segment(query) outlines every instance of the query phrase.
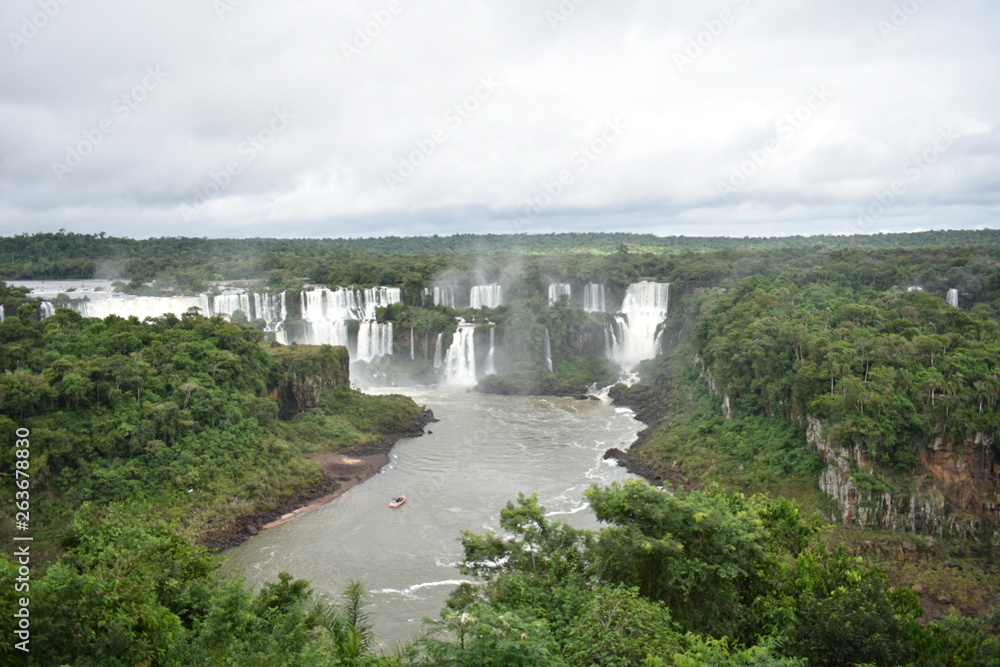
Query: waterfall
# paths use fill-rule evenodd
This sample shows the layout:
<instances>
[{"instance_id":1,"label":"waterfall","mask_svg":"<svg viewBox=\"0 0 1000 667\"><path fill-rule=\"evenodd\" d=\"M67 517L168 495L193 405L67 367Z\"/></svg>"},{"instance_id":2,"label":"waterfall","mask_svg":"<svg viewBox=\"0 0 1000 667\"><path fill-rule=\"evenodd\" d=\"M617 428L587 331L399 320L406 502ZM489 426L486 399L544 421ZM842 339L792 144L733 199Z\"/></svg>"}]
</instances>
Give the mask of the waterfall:
<instances>
[{"instance_id":1,"label":"waterfall","mask_svg":"<svg viewBox=\"0 0 1000 667\"><path fill-rule=\"evenodd\" d=\"M263 330L274 334L275 341L287 344L287 336L284 330L284 324L287 317L287 312L285 292L279 294L257 293L227 293L210 297L209 310L210 315L222 315L230 318L238 309L246 315L248 322L252 324L259 320L264 322Z\"/></svg>"},{"instance_id":2,"label":"waterfall","mask_svg":"<svg viewBox=\"0 0 1000 667\"><path fill-rule=\"evenodd\" d=\"M362 321L359 326L356 359L366 361L370 361L376 358L393 354L393 326L391 322L379 323L373 319Z\"/></svg>"},{"instance_id":3,"label":"waterfall","mask_svg":"<svg viewBox=\"0 0 1000 667\"><path fill-rule=\"evenodd\" d=\"M179 317L193 307L203 315L231 317L238 310L243 312L251 323L263 321L263 331L273 333L276 342L287 344L291 342L313 344L348 345L348 321L360 321L356 358L368 360L393 353L391 324L376 322L377 310L401 301L401 288L375 287L362 290L341 287L333 289L322 287L302 292L299 298L299 310L304 324L303 331L291 340L285 328L288 317L287 299L284 292L278 294L230 291L223 294L186 297L117 297L73 302L68 305L85 317L104 318L111 315L142 320L148 317L157 318L171 313Z\"/></svg>"},{"instance_id":4,"label":"waterfall","mask_svg":"<svg viewBox=\"0 0 1000 667\"><path fill-rule=\"evenodd\" d=\"M651 358L657 354L660 338L658 328L668 314L669 302L669 283L640 282L630 285L627 290L620 315L616 315L614 323L606 329L607 344L611 353L609 357L630 368L643 360Z\"/></svg>"},{"instance_id":5,"label":"waterfall","mask_svg":"<svg viewBox=\"0 0 1000 667\"><path fill-rule=\"evenodd\" d=\"M347 321L360 321L356 358L367 361L393 353L392 337L393 331L391 323L377 323L376 310L401 301L401 288L377 287L362 290L340 287L334 290L319 288L301 293L301 317L309 325L305 340L295 342L314 344L348 345Z\"/></svg>"},{"instance_id":6,"label":"waterfall","mask_svg":"<svg viewBox=\"0 0 1000 667\"><path fill-rule=\"evenodd\" d=\"M549 373L553 373L553 367L551 351L550 337L548 329L546 327L544 337L544 344L546 361L546 365Z\"/></svg>"},{"instance_id":7,"label":"waterfall","mask_svg":"<svg viewBox=\"0 0 1000 667\"><path fill-rule=\"evenodd\" d=\"M447 384L467 386L476 384L476 371L474 341L475 326L459 318L459 327L455 334L451 345L448 350L445 362L445 380Z\"/></svg>"},{"instance_id":8,"label":"waterfall","mask_svg":"<svg viewBox=\"0 0 1000 667\"><path fill-rule=\"evenodd\" d=\"M558 302L560 298L564 295L571 298L571 285L566 283L551 283L548 288L548 302L550 306Z\"/></svg>"},{"instance_id":9,"label":"waterfall","mask_svg":"<svg viewBox=\"0 0 1000 667\"><path fill-rule=\"evenodd\" d=\"M415 351L414 332L413 325L410 328L410 359L412 362L415 358Z\"/></svg>"},{"instance_id":10,"label":"waterfall","mask_svg":"<svg viewBox=\"0 0 1000 667\"><path fill-rule=\"evenodd\" d=\"M428 298L432 299L434 305L442 305L450 308L455 309L455 300L454 291L452 287L435 286L430 288L423 288L424 303Z\"/></svg>"},{"instance_id":11,"label":"waterfall","mask_svg":"<svg viewBox=\"0 0 1000 667\"><path fill-rule=\"evenodd\" d=\"M487 375L496 374L495 359L495 326L490 326L490 345L486 360L485 374Z\"/></svg>"},{"instance_id":12,"label":"waterfall","mask_svg":"<svg viewBox=\"0 0 1000 667\"><path fill-rule=\"evenodd\" d=\"M138 297L116 298L74 302L69 305L84 317L89 317L103 319L111 315L116 315L126 319L133 316L141 321L148 317L157 318L172 313L179 317L192 308L198 308L201 314L208 316L215 314L212 307L212 296L205 295L193 297Z\"/></svg>"},{"instance_id":13,"label":"waterfall","mask_svg":"<svg viewBox=\"0 0 1000 667\"><path fill-rule=\"evenodd\" d=\"M949 305L957 308L959 305L959 292L956 288L952 288L947 291L946 300Z\"/></svg>"},{"instance_id":14,"label":"waterfall","mask_svg":"<svg viewBox=\"0 0 1000 667\"><path fill-rule=\"evenodd\" d=\"M605 288L603 284L590 283L584 287L584 310L587 312L605 312Z\"/></svg>"},{"instance_id":15,"label":"waterfall","mask_svg":"<svg viewBox=\"0 0 1000 667\"><path fill-rule=\"evenodd\" d=\"M436 341L435 348L433 363L433 366L436 370L442 366L442 333L438 333Z\"/></svg>"},{"instance_id":16,"label":"waterfall","mask_svg":"<svg viewBox=\"0 0 1000 667\"><path fill-rule=\"evenodd\" d=\"M487 285L476 285L471 288L470 299L470 307L474 309L485 308L496 308L502 305L502 288L500 284L495 283Z\"/></svg>"},{"instance_id":17,"label":"waterfall","mask_svg":"<svg viewBox=\"0 0 1000 667\"><path fill-rule=\"evenodd\" d=\"M348 346L347 319L359 319L359 307L354 290L341 288L334 291L324 288L300 292L300 307L301 317L307 325L303 340L297 342L316 345L324 344Z\"/></svg>"},{"instance_id":18,"label":"waterfall","mask_svg":"<svg viewBox=\"0 0 1000 667\"><path fill-rule=\"evenodd\" d=\"M619 350L621 346L621 325L620 318L617 318L613 321L605 322L605 356L609 359L616 359Z\"/></svg>"},{"instance_id":19,"label":"waterfall","mask_svg":"<svg viewBox=\"0 0 1000 667\"><path fill-rule=\"evenodd\" d=\"M40 304L40 313L41 319L45 319L54 315L55 308L53 304L47 301L42 301ZM0 320L2 320L1 316Z\"/></svg>"}]
</instances>

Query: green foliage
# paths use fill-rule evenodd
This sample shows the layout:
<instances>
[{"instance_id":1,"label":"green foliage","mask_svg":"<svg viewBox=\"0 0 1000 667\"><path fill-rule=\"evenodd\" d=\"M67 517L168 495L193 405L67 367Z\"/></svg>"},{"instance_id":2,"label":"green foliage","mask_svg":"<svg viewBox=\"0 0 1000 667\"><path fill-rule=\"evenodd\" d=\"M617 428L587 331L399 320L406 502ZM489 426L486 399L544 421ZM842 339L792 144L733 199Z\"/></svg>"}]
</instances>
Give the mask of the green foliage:
<instances>
[{"instance_id":1,"label":"green foliage","mask_svg":"<svg viewBox=\"0 0 1000 667\"><path fill-rule=\"evenodd\" d=\"M741 411L789 417L809 413L825 421L840 444L859 446L872 460L905 471L915 463L917 443L943 428L956 440L978 431L996 432L1000 422L996 396L1000 373L1000 328L997 323L942 306L940 301L918 293L907 294L895 289L879 293L858 293L819 284L801 288L789 282L755 278L743 281L727 292L707 294L695 304L698 313L693 340L707 370L713 374L719 387Z\"/></svg>"},{"instance_id":2,"label":"green foliage","mask_svg":"<svg viewBox=\"0 0 1000 667\"><path fill-rule=\"evenodd\" d=\"M684 650L673 655L670 664L652 655L644 664L647 667L659 667L671 664L677 667L807 667L808 661L802 658L782 657L767 644L743 648L726 638L717 639L688 633L684 638Z\"/></svg>"},{"instance_id":3,"label":"green foliage","mask_svg":"<svg viewBox=\"0 0 1000 667\"><path fill-rule=\"evenodd\" d=\"M739 628L746 608L760 588L768 567L767 536L758 517L746 510L734 512L726 498L695 492L687 494L668 493L638 482L630 481L605 489L592 488L586 494L599 520L612 524L602 531L596 544L594 569L601 579L637 587L646 598L665 602L675 613L680 627L703 632L712 631L731 634Z\"/></svg>"},{"instance_id":4,"label":"green foliage","mask_svg":"<svg viewBox=\"0 0 1000 667\"><path fill-rule=\"evenodd\" d=\"M476 609L538 621L556 640L556 652L568 665L701 665L988 664L998 648L986 622L952 621L924 626L916 622L922 612L912 591L890 588L884 574L849 556L843 546L831 551L815 545L816 525L803 519L794 503L787 500L721 492L670 493L633 482L587 492L598 517L609 525L596 532L576 531L546 519L534 496L521 496L502 511L502 525L509 537L464 534L466 571L480 575L486 582L481 587L463 586L450 601L452 637L445 654L453 658L481 632L485 641L496 630L476 627ZM434 650L446 651L437 639Z\"/></svg>"},{"instance_id":5,"label":"green foliage","mask_svg":"<svg viewBox=\"0 0 1000 667\"><path fill-rule=\"evenodd\" d=\"M263 349L257 330L191 313L179 318L169 315L142 323L117 317L86 319L69 310L57 309L55 316L41 322L12 315L0 324L0 435L11 442L16 426L31 430L32 475L40 489L33 504L49 518L39 539L50 542L76 508L88 500L104 504L136 499L152 502L197 531L238 520L264 499L291 495L321 480L321 471L303 452L375 442L382 434L413 431L422 410L402 396L367 397L350 389L344 348L301 346ZM295 403L293 424L279 419L283 396L299 395L313 394L314 405L303 411ZM15 464L13 448L0 451L0 468L11 471Z\"/></svg>"},{"instance_id":6,"label":"green foliage","mask_svg":"<svg viewBox=\"0 0 1000 667\"><path fill-rule=\"evenodd\" d=\"M355 619L355 627L364 629L364 622L350 604L341 609L318 606L305 582L282 573L278 582L266 584L257 596L245 590L241 581L219 578L216 561L164 523L144 523L141 508L112 507L104 517L90 505L82 508L65 537L69 549L65 555L30 584L32 644L26 665L62 664L111 666L144 664L257 665L304 665L304 656L324 656L324 660L347 657L338 646L317 643L331 618ZM15 567L6 558L0 565L0 581L4 591L13 590ZM5 616L4 631L12 634L11 617ZM346 661L333 664L371 664Z\"/></svg>"},{"instance_id":7,"label":"green foliage","mask_svg":"<svg viewBox=\"0 0 1000 667\"><path fill-rule=\"evenodd\" d=\"M814 665L838 665L858 663L881 665L908 664L913 658L913 637L919 632L916 620L923 613L914 593L906 589L891 590L884 576L880 571L862 566L860 559L849 557L844 546L830 552L822 548L802 552L792 566L782 572L776 598L768 602L771 613L788 613L794 625L794 634L787 637L789 652L807 657Z\"/></svg>"},{"instance_id":8,"label":"green foliage","mask_svg":"<svg viewBox=\"0 0 1000 667\"><path fill-rule=\"evenodd\" d=\"M678 648L680 641L671 619L670 610L662 603L649 600L641 596L636 588L598 585L586 593L585 600L571 622L567 623L561 638L562 651L570 665L600 665L610 667L628 667L641 664L649 656L669 654Z\"/></svg>"},{"instance_id":9,"label":"green foliage","mask_svg":"<svg viewBox=\"0 0 1000 667\"><path fill-rule=\"evenodd\" d=\"M320 405L327 413L343 416L356 430L386 434L411 433L423 410L409 398L400 394L366 395L346 387L341 387L324 395Z\"/></svg>"},{"instance_id":10,"label":"green foliage","mask_svg":"<svg viewBox=\"0 0 1000 667\"><path fill-rule=\"evenodd\" d=\"M523 617L514 611L499 611L488 605L476 603L459 612L447 615L443 622L431 622L432 626L448 638L443 640L432 638L425 641L419 654L413 652L410 664L440 667L482 667L493 666L516 667L554 667L567 664L557 655L555 642L545 622Z\"/></svg>"}]
</instances>

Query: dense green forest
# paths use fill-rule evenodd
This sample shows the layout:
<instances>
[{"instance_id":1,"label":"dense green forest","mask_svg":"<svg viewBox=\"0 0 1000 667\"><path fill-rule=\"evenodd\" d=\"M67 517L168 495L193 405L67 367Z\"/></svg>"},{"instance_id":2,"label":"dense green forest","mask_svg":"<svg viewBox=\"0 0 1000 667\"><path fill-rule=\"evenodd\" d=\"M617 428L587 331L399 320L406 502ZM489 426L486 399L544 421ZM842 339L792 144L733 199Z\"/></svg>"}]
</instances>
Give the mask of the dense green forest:
<instances>
[{"instance_id":1,"label":"dense green forest","mask_svg":"<svg viewBox=\"0 0 1000 667\"><path fill-rule=\"evenodd\" d=\"M729 665L990 665L1000 660L1000 607L976 620L951 616L929 623L911 586L978 577L979 614L996 605L1000 456L1000 232L983 231L784 239L692 239L616 234L312 240L115 239L103 235L43 234L0 239L0 276L15 279L115 277L131 291L198 291L216 280L252 279L292 292L307 284L403 287L403 303L379 310L379 320L393 323L400 350L414 336L415 360L397 354L353 369L360 374L432 379L433 344L450 342L457 315L474 324L480 358L493 331L502 352L497 374L483 379L481 391L571 394L592 383L611 384L619 371L603 357L605 314L586 313L565 300L550 306L544 294L552 281L605 283L613 313L629 283L645 278L671 283L671 309L662 332L663 354L639 367L641 382L611 391L649 425L628 457L650 479L666 480L671 493L638 483L587 492L604 529L583 532L547 519L534 498L524 495L500 514L504 534L464 535L465 569L482 583L458 588L429 635L393 655L375 651L359 585L337 602L319 600L304 583L284 577L255 594L218 575L216 562L195 542L200 535L316 486L322 475L307 453L373 443L386 433L414 430L422 410L403 397L366 397L350 389L346 349L268 345L256 328L192 313L149 320L85 319L67 308L44 320L22 289L0 286L0 435L14 443L18 427L31 431L32 508L47 517L35 533L31 608L33 640L52 651L42 664ZM504 306L476 312L423 303L422 288L440 282L462 288L492 279L504 282ZM0 573L0 602L14 610L18 565L6 555ZM921 561L901 563L875 549L913 543ZM0 455L5 480L19 469L14 448ZM541 352L547 330L555 372L548 373ZM947 289L958 290L961 308L944 303ZM10 542L13 517L5 517L0 536ZM896 532L847 530L841 522Z\"/></svg>"},{"instance_id":2,"label":"dense green forest","mask_svg":"<svg viewBox=\"0 0 1000 667\"><path fill-rule=\"evenodd\" d=\"M139 240L95 234L53 233L0 237L0 280L109 278L125 281L135 290L152 281L168 291L202 290L215 280L263 280L275 288L308 282L336 285L384 285L419 286L450 271L471 280L475 274L496 278L506 271L513 281L507 290L523 298L546 288L549 277L600 282L621 288L641 277L659 277L682 281L715 282L723 278L745 277L781 266L805 280L850 279L886 288L894 284L924 284L930 288L955 287L976 294L984 283L998 279L995 260L1000 252L1000 230L767 238L665 237L635 234L459 235L444 237L393 237L370 239L206 239L173 237ZM907 251L918 247L945 261L925 265Z\"/></svg>"}]
</instances>

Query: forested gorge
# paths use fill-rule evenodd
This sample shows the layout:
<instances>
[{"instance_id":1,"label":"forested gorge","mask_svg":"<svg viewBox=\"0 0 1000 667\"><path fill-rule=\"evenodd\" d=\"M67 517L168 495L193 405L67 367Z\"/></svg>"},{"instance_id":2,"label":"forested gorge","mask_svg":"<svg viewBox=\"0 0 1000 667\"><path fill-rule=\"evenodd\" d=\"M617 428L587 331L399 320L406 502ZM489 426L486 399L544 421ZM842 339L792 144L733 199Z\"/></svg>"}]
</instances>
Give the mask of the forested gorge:
<instances>
[{"instance_id":1,"label":"forested gorge","mask_svg":"<svg viewBox=\"0 0 1000 667\"><path fill-rule=\"evenodd\" d=\"M990 665L1000 661L995 563L1000 515L1000 233L983 231L785 239L688 239L619 234L320 240L115 239L101 235L49 234L0 239L0 296L6 315L0 325L0 435L9 443L20 426L32 433L33 505L42 516L33 553L48 566L31 584L34 639L52 658L24 664L685 665ZM216 280L255 279L277 291L310 284L401 287L404 301L380 310L378 317L423 346L412 361L389 355L358 370L428 377L437 334L450 339L457 314L476 324L481 341L491 326L510 333L502 373L482 379L480 391L570 394L591 383L613 383L617 370L603 355L604 320L562 301L550 305L542 294L550 282L603 283L618 304L626 286L641 279L669 282L671 300L659 357L639 365L640 383L610 392L650 426L626 457L648 478L665 480L668 492L635 482L586 494L604 529L585 532L548 519L534 497L522 496L501 511L502 534L464 534L465 570L482 582L457 588L432 633L396 653L376 650L365 615L361 586L351 587L337 605L316 599L306 583L285 577L255 594L216 574L217 564L196 542L198 535L319 483L320 471L305 454L374 442L383 434L414 430L422 409L401 396L364 396L350 389L344 348L269 345L254 327L192 312L148 320L84 318L67 308L43 319L16 279L119 278L128 292L176 293L206 289ZM893 580L836 541L853 536L841 522L870 542L895 534L917 543L926 561L973 558L987 588L992 615L927 621L906 577ZM485 312L422 303L422 289L445 276L469 283L475 274L504 280L505 305ZM16 565L6 557L0 575L0 601L14 609ZM293 386L311 376L310 401L303 405ZM16 468L12 448L4 448L0 466L6 476ZM544 369L543 338L551 344L553 373ZM958 291L960 308L944 302L949 288ZM14 526L6 515L0 536L8 541Z\"/></svg>"}]
</instances>

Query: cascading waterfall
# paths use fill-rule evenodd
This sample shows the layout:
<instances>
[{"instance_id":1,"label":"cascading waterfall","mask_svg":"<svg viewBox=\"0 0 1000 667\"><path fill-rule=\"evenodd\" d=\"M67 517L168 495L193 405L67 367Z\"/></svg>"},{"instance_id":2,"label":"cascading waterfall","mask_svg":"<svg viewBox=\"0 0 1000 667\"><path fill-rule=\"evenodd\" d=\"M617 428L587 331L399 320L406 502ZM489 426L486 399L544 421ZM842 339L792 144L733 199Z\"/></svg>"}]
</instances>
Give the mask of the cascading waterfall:
<instances>
[{"instance_id":1,"label":"cascading waterfall","mask_svg":"<svg viewBox=\"0 0 1000 667\"><path fill-rule=\"evenodd\" d=\"M391 323L377 323L376 310L401 301L401 288L377 287L360 290L349 288L330 289L325 287L304 291L300 294L299 307L301 318L306 326L292 340L285 327L288 316L286 294L228 292L223 294L186 297L145 297L109 298L73 302L67 305L86 317L104 318L110 315L123 317L158 318L170 313L179 316L194 307L205 316L230 316L241 310L250 322L263 320L265 332L271 332L278 343L328 344L348 346L348 321L360 321L356 353L356 359L368 360L393 353L393 332Z\"/></svg>"},{"instance_id":2,"label":"cascading waterfall","mask_svg":"<svg viewBox=\"0 0 1000 667\"><path fill-rule=\"evenodd\" d=\"M502 305L502 285L495 283L493 284L472 286L470 294L470 307L474 309L485 308L496 308Z\"/></svg>"},{"instance_id":3,"label":"cascading waterfall","mask_svg":"<svg viewBox=\"0 0 1000 667\"><path fill-rule=\"evenodd\" d=\"M124 318L135 317L141 321L148 317L158 318L170 313L180 316L192 308L198 308L201 314L208 316L214 315L211 295L191 297L145 297L113 298L71 302L69 307L79 312L82 316L103 319L111 315L115 315Z\"/></svg>"},{"instance_id":4,"label":"cascading waterfall","mask_svg":"<svg viewBox=\"0 0 1000 667\"><path fill-rule=\"evenodd\" d=\"M605 312L605 288L603 284L589 283L584 288L584 310L587 312Z\"/></svg>"},{"instance_id":5,"label":"cascading waterfall","mask_svg":"<svg viewBox=\"0 0 1000 667\"><path fill-rule=\"evenodd\" d=\"M551 283L548 288L548 301L549 305L553 305L558 302L561 297L564 296L571 298L571 285L566 283Z\"/></svg>"},{"instance_id":6,"label":"cascading waterfall","mask_svg":"<svg viewBox=\"0 0 1000 667\"><path fill-rule=\"evenodd\" d=\"M606 328L607 343L610 353L609 357L626 367L631 367L643 360L654 357L658 352L660 341L659 327L668 314L669 304L669 283L640 282L630 285L627 290L620 315L615 316L615 322Z\"/></svg>"},{"instance_id":7,"label":"cascading waterfall","mask_svg":"<svg viewBox=\"0 0 1000 667\"><path fill-rule=\"evenodd\" d=\"M45 301L40 302L40 315L42 319L48 318L54 315L55 307L51 302ZM0 314L0 320L2 320L2 314Z\"/></svg>"},{"instance_id":8,"label":"cascading waterfall","mask_svg":"<svg viewBox=\"0 0 1000 667\"><path fill-rule=\"evenodd\" d=\"M455 309L455 298L453 288L449 286L435 286L433 287L422 289L425 304L428 298L432 299L434 305L442 305L450 308Z\"/></svg>"},{"instance_id":9,"label":"cascading waterfall","mask_svg":"<svg viewBox=\"0 0 1000 667\"><path fill-rule=\"evenodd\" d=\"M495 326L490 326L490 344L485 364L485 374L487 375L496 374L495 359Z\"/></svg>"},{"instance_id":10,"label":"cascading waterfall","mask_svg":"<svg viewBox=\"0 0 1000 667\"><path fill-rule=\"evenodd\" d=\"M617 318L614 322L605 322L605 355L607 359L616 359L621 346L620 323Z\"/></svg>"},{"instance_id":11,"label":"cascading waterfall","mask_svg":"<svg viewBox=\"0 0 1000 667\"><path fill-rule=\"evenodd\" d=\"M959 305L959 292L956 288L952 288L947 291L946 297L946 301L949 305L957 308Z\"/></svg>"},{"instance_id":12,"label":"cascading waterfall","mask_svg":"<svg viewBox=\"0 0 1000 667\"><path fill-rule=\"evenodd\" d=\"M454 335L452 343L448 350L445 362L445 380L447 384L466 386L475 385L477 381L476 374L474 339L475 325L466 322L460 318L458 329Z\"/></svg>"},{"instance_id":13,"label":"cascading waterfall","mask_svg":"<svg viewBox=\"0 0 1000 667\"><path fill-rule=\"evenodd\" d=\"M379 357L393 354L393 323L379 323L373 319L362 321L359 326L357 349L357 360L370 361Z\"/></svg>"},{"instance_id":14,"label":"cascading waterfall","mask_svg":"<svg viewBox=\"0 0 1000 667\"><path fill-rule=\"evenodd\" d=\"M308 325L304 333L305 339L297 342L316 345L323 344L348 346L347 320L361 319L361 312L355 290L344 288L333 290L322 288L300 292L300 306L301 318Z\"/></svg>"},{"instance_id":15,"label":"cascading waterfall","mask_svg":"<svg viewBox=\"0 0 1000 667\"><path fill-rule=\"evenodd\" d=\"M415 350L414 333L414 329L412 325L410 328L410 337L409 335L410 343L410 359L412 362L415 358Z\"/></svg>"},{"instance_id":16,"label":"cascading waterfall","mask_svg":"<svg viewBox=\"0 0 1000 667\"><path fill-rule=\"evenodd\" d=\"M301 293L301 317L308 325L305 341L296 341L312 344L348 345L347 321L351 320L360 321L356 354L356 358L367 361L393 353L393 329L391 323L377 323L376 310L401 301L401 288L375 287L362 290L341 287L334 290L319 288Z\"/></svg>"},{"instance_id":17,"label":"cascading waterfall","mask_svg":"<svg viewBox=\"0 0 1000 667\"><path fill-rule=\"evenodd\" d=\"M238 311L242 311L250 323L261 319L264 323L264 331L273 333L276 341L287 345L287 335L283 328L287 315L286 296L283 292L278 294L260 293L227 293L210 298L210 315L223 315L230 318Z\"/></svg>"},{"instance_id":18,"label":"cascading waterfall","mask_svg":"<svg viewBox=\"0 0 1000 667\"><path fill-rule=\"evenodd\" d=\"M546 363L547 368L550 374L553 372L553 364L552 359L550 337L548 329L546 327L544 337L544 343Z\"/></svg>"},{"instance_id":19,"label":"cascading waterfall","mask_svg":"<svg viewBox=\"0 0 1000 667\"><path fill-rule=\"evenodd\" d=\"M442 365L442 355L443 357L442 348L442 338L443 334L438 332L437 336L434 355L433 366L435 369L439 369Z\"/></svg>"}]
</instances>

